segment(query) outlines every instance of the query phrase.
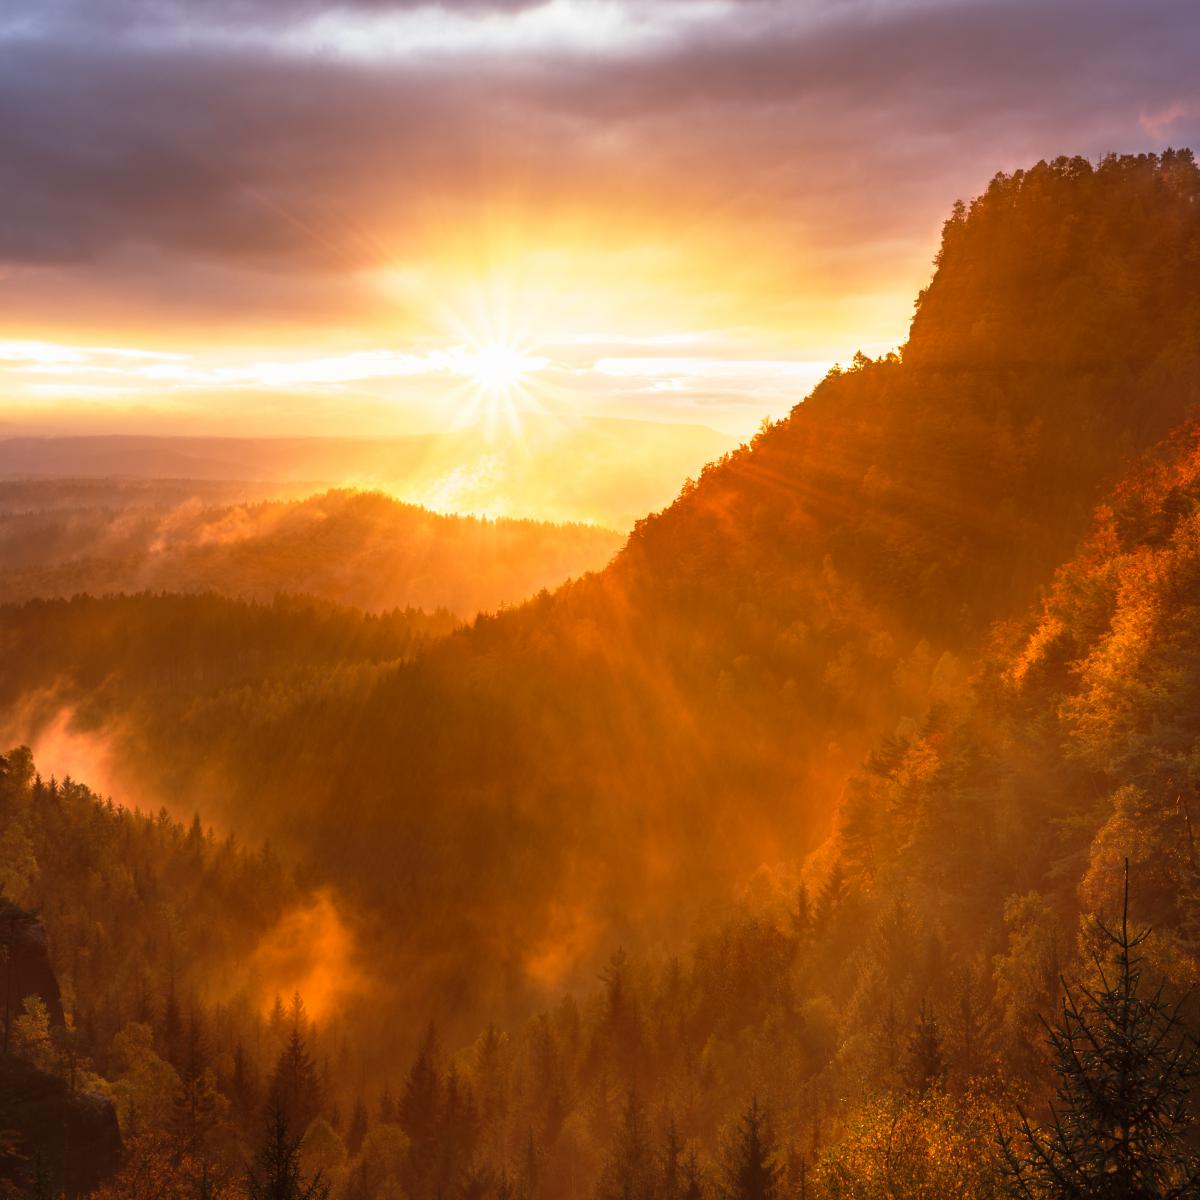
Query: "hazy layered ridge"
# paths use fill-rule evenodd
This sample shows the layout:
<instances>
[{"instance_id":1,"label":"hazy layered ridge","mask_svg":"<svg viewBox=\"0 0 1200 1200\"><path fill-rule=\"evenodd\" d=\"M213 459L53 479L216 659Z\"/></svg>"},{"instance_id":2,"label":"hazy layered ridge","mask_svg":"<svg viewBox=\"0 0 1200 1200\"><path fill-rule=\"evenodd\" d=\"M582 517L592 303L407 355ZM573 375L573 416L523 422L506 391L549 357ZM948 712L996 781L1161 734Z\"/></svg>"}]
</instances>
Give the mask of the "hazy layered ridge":
<instances>
[{"instance_id":1,"label":"hazy layered ridge","mask_svg":"<svg viewBox=\"0 0 1200 1200\"><path fill-rule=\"evenodd\" d=\"M343 486L383 490L403 501L440 511L568 522L590 522L627 530L637 518L671 501L682 481L735 444L734 440L704 426L582 418L568 420L524 414L518 424L426 435L368 438L12 437L0 440L0 478L66 477L269 481L282 488Z\"/></svg>"},{"instance_id":2,"label":"hazy layered ridge","mask_svg":"<svg viewBox=\"0 0 1200 1200\"><path fill-rule=\"evenodd\" d=\"M89 494L80 484L0 484L0 547L0 599L9 601L90 593L203 592L266 601L281 593L301 593L375 612L396 608L447 610L464 619L520 601L546 588L605 565L623 543L621 535L600 527L438 515L376 493L328 492L299 501L273 501L212 507L198 499L178 500L179 486L165 489L178 494L173 505L108 507L115 498L140 499L145 493L128 485L99 491L104 507L65 507L59 503Z\"/></svg>"}]
</instances>

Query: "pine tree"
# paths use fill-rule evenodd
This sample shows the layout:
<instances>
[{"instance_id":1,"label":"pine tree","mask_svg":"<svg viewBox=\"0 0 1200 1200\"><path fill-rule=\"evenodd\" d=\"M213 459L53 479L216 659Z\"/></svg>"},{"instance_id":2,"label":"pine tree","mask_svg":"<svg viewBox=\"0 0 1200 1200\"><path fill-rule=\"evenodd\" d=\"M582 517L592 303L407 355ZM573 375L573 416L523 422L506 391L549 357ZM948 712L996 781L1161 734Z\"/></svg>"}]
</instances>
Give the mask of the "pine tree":
<instances>
[{"instance_id":1,"label":"pine tree","mask_svg":"<svg viewBox=\"0 0 1200 1200\"><path fill-rule=\"evenodd\" d=\"M438 1124L439 1175L440 1191L448 1193L453 1182L460 1177L465 1167L472 1162L479 1130L479 1118L474 1096L469 1084L462 1080L452 1066L445 1083L443 1103Z\"/></svg>"},{"instance_id":2,"label":"pine tree","mask_svg":"<svg viewBox=\"0 0 1200 1200\"><path fill-rule=\"evenodd\" d=\"M684 1165L683 1178L682 1200L705 1200L706 1190L703 1170L700 1163L694 1147L689 1153Z\"/></svg>"},{"instance_id":3,"label":"pine tree","mask_svg":"<svg viewBox=\"0 0 1200 1200\"><path fill-rule=\"evenodd\" d=\"M619 1072L619 1080L623 1086L634 1086L643 1063L643 1032L637 996L633 984L633 971L628 957L623 949L618 949L612 956L601 975L604 991L604 1036L609 1057Z\"/></svg>"},{"instance_id":4,"label":"pine tree","mask_svg":"<svg viewBox=\"0 0 1200 1200\"><path fill-rule=\"evenodd\" d=\"M346 1138L346 1145L351 1155L357 1154L368 1131L369 1121L367 1109L361 1094L356 1101Z\"/></svg>"},{"instance_id":5,"label":"pine tree","mask_svg":"<svg viewBox=\"0 0 1200 1200\"><path fill-rule=\"evenodd\" d=\"M910 1089L920 1095L925 1095L942 1080L945 1072L941 1032L932 1007L923 1002L920 1009L917 1025L909 1040L905 1069L906 1082Z\"/></svg>"},{"instance_id":6,"label":"pine tree","mask_svg":"<svg viewBox=\"0 0 1200 1200\"><path fill-rule=\"evenodd\" d=\"M300 1022L295 1021L286 1045L277 1063L271 1085L272 1104L283 1111L288 1123L301 1136L313 1119L319 1115L323 1106L324 1093L315 1064L309 1052Z\"/></svg>"},{"instance_id":7,"label":"pine tree","mask_svg":"<svg viewBox=\"0 0 1200 1200\"><path fill-rule=\"evenodd\" d=\"M291 1134L286 1113L278 1103L272 1103L268 1116L265 1137L254 1166L246 1177L246 1189L249 1200L329 1200L330 1189L319 1171L308 1180L302 1174L299 1163L300 1137Z\"/></svg>"},{"instance_id":8,"label":"pine tree","mask_svg":"<svg viewBox=\"0 0 1200 1200\"><path fill-rule=\"evenodd\" d=\"M755 1097L740 1120L726 1148L722 1165L722 1183L720 1189L721 1200L777 1200L781 1195L780 1177L781 1169L776 1160L774 1140L768 1116Z\"/></svg>"},{"instance_id":9,"label":"pine tree","mask_svg":"<svg viewBox=\"0 0 1200 1200\"><path fill-rule=\"evenodd\" d=\"M984 1073L988 1066L991 1031L986 1000L983 988L985 973L977 964L957 971L953 985L953 995L948 1022L947 1039L953 1063L955 1077L964 1084Z\"/></svg>"},{"instance_id":10,"label":"pine tree","mask_svg":"<svg viewBox=\"0 0 1200 1200\"><path fill-rule=\"evenodd\" d=\"M257 1108L259 1101L259 1089L243 1045L240 1040L235 1047L233 1057L233 1069L228 1085L224 1089L230 1100L238 1117L244 1121Z\"/></svg>"},{"instance_id":11,"label":"pine tree","mask_svg":"<svg viewBox=\"0 0 1200 1200\"><path fill-rule=\"evenodd\" d=\"M277 994L268 1018L268 1028L271 1034L280 1039L284 1038L287 1027L287 1014L280 995Z\"/></svg>"},{"instance_id":12,"label":"pine tree","mask_svg":"<svg viewBox=\"0 0 1200 1200\"><path fill-rule=\"evenodd\" d=\"M175 1096L171 1116L171 1131L177 1153L193 1157L204 1162L207 1145L218 1122L222 1101L216 1090L214 1078L207 1065L208 1053L202 1022L197 1010L193 1007L183 1036L178 1070L180 1086Z\"/></svg>"},{"instance_id":13,"label":"pine tree","mask_svg":"<svg viewBox=\"0 0 1200 1200\"><path fill-rule=\"evenodd\" d=\"M1189 1083L1200 1074L1200 1047L1182 1028L1179 1007L1164 1002L1162 985L1148 998L1141 997L1141 958L1135 953L1150 931L1130 935L1128 920L1128 865L1126 861L1121 924L1115 931L1096 917L1097 930L1110 948L1111 960L1107 965L1100 954L1093 955L1099 984L1092 987L1078 984L1078 996L1065 986L1058 1023L1047 1031L1058 1081L1049 1127L1038 1128L1018 1109L1020 1148L1013 1136L999 1135L1007 1172L1014 1194L1028 1200L1160 1200L1197 1196L1200 1191L1200 1161L1184 1139L1194 1122L1189 1103Z\"/></svg>"},{"instance_id":14,"label":"pine tree","mask_svg":"<svg viewBox=\"0 0 1200 1200\"><path fill-rule=\"evenodd\" d=\"M410 1070L398 1108L397 1117L400 1125L415 1144L428 1141L435 1130L441 1106L441 1083L437 1068L437 1040L435 1028L432 1023L428 1027L417 1056Z\"/></svg>"},{"instance_id":15,"label":"pine tree","mask_svg":"<svg viewBox=\"0 0 1200 1200\"><path fill-rule=\"evenodd\" d=\"M653 1200L656 1190L656 1173L653 1153L643 1108L634 1092L629 1091L621 1120L606 1158L597 1191L598 1200Z\"/></svg>"},{"instance_id":16,"label":"pine tree","mask_svg":"<svg viewBox=\"0 0 1200 1200\"><path fill-rule=\"evenodd\" d=\"M786 1195L797 1200L809 1200L811 1192L809 1180L809 1164L807 1158L794 1142L790 1146L787 1158L786 1181Z\"/></svg>"}]
</instances>

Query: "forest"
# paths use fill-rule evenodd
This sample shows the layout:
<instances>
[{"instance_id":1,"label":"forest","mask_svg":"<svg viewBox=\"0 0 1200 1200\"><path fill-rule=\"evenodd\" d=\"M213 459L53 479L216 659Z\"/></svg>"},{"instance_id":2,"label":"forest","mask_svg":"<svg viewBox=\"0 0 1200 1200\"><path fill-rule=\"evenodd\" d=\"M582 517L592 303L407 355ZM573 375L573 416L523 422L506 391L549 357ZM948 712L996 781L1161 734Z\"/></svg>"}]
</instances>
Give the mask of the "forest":
<instances>
[{"instance_id":1,"label":"forest","mask_svg":"<svg viewBox=\"0 0 1200 1200\"><path fill-rule=\"evenodd\" d=\"M371 494L332 492L301 501L230 497L176 510L137 508L118 536L104 508L1 508L0 729L12 731L0 771L0 925L10 998L19 929L40 925L54 981L5 1006L4 1052L113 1107L120 1162L93 1191L100 1200L451 1200L945 1200L998 1197L1179 1197L1200 1195L1200 1144L1191 1098L1200 1069L1200 872L1193 823L1200 811L1200 173L1190 152L1049 161L1003 176L951 213L903 348L832 371L789 415L709 466L616 547L604 529L439 518ZM8 1126L0 1087L0 1176L14 1196L88 1192ZM105 779L64 777L45 764L63 741L104 766Z\"/></svg>"}]
</instances>

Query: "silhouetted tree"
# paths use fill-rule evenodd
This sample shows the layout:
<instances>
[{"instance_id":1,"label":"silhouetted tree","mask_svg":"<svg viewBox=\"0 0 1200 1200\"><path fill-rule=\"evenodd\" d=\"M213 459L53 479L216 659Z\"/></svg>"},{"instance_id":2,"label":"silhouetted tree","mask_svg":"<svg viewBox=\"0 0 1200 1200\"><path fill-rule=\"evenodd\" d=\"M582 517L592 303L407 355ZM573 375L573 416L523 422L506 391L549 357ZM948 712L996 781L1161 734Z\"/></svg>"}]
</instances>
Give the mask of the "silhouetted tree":
<instances>
[{"instance_id":1,"label":"silhouetted tree","mask_svg":"<svg viewBox=\"0 0 1200 1200\"><path fill-rule=\"evenodd\" d=\"M268 1114L264 1139L255 1162L246 1179L246 1189L249 1200L328 1200L330 1189L319 1171L310 1178L303 1177L299 1162L299 1150L300 1138L292 1136L285 1110L277 1103L272 1103Z\"/></svg>"},{"instance_id":2,"label":"silhouetted tree","mask_svg":"<svg viewBox=\"0 0 1200 1200\"><path fill-rule=\"evenodd\" d=\"M369 1125L369 1119L366 1104L360 1094L356 1101L347 1133L346 1146L351 1155L357 1154L367 1133Z\"/></svg>"},{"instance_id":3,"label":"silhouetted tree","mask_svg":"<svg viewBox=\"0 0 1200 1200\"><path fill-rule=\"evenodd\" d=\"M945 1065L942 1050L942 1036L932 1006L922 1002L916 1027L909 1039L905 1067L906 1084L919 1095L924 1095L944 1077Z\"/></svg>"},{"instance_id":4,"label":"silhouetted tree","mask_svg":"<svg viewBox=\"0 0 1200 1200\"><path fill-rule=\"evenodd\" d=\"M781 1169L776 1159L774 1139L769 1118L756 1097L740 1119L725 1149L722 1164L722 1181L719 1189L722 1200L776 1200L781 1194Z\"/></svg>"},{"instance_id":5,"label":"silhouetted tree","mask_svg":"<svg viewBox=\"0 0 1200 1200\"><path fill-rule=\"evenodd\" d=\"M435 1026L431 1023L428 1027L406 1081L397 1111L398 1122L415 1144L428 1141L432 1136L438 1120L441 1102L441 1083L436 1065L437 1039Z\"/></svg>"},{"instance_id":6,"label":"silhouetted tree","mask_svg":"<svg viewBox=\"0 0 1200 1200\"><path fill-rule=\"evenodd\" d=\"M1113 954L1107 965L1098 952L1093 959L1099 982L1094 987L1078 984L1078 996L1065 986L1059 1021L1048 1032L1056 1074L1058 1103L1046 1128L1035 1127L1020 1109L1019 1148L1013 1136L999 1135L1013 1193L1028 1200L1160 1200L1200 1195L1200 1160L1184 1138L1194 1122L1189 1103L1190 1082L1200 1073L1200 1047L1182 1028L1179 1009L1164 1002L1162 984L1148 999L1140 996L1142 959L1135 953L1150 931L1130 935L1128 921L1128 865L1126 861L1121 924L1115 931L1096 917L1097 928Z\"/></svg>"},{"instance_id":7,"label":"silhouetted tree","mask_svg":"<svg viewBox=\"0 0 1200 1200\"><path fill-rule=\"evenodd\" d=\"M323 1090L316 1067L307 1046L306 1040L300 1020L294 1020L288 1040L276 1066L271 1085L272 1104L283 1111L290 1126L298 1131L301 1136L311 1122L320 1114L323 1104Z\"/></svg>"},{"instance_id":8,"label":"silhouetted tree","mask_svg":"<svg viewBox=\"0 0 1200 1200\"><path fill-rule=\"evenodd\" d=\"M627 1096L620 1123L605 1161L597 1191L598 1200L653 1200L656 1192L657 1171L643 1107L634 1092L630 1091Z\"/></svg>"},{"instance_id":9,"label":"silhouetted tree","mask_svg":"<svg viewBox=\"0 0 1200 1200\"><path fill-rule=\"evenodd\" d=\"M704 1173L695 1150L693 1147L684 1163L683 1178L682 1200L704 1200L706 1193Z\"/></svg>"}]
</instances>

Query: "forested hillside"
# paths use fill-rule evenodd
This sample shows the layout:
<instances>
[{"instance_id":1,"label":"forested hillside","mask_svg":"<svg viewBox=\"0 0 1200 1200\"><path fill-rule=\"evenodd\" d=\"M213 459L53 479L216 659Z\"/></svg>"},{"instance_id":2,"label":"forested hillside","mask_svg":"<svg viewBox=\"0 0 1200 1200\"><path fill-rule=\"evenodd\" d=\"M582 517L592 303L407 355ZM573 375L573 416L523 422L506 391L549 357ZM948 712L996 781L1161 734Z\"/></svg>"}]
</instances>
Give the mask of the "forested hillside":
<instances>
[{"instance_id":1,"label":"forested hillside","mask_svg":"<svg viewBox=\"0 0 1200 1200\"><path fill-rule=\"evenodd\" d=\"M619 534L597 527L441 515L374 493L331 491L299 500L215 505L187 497L186 486L146 485L149 497L177 495L173 505L139 503L136 484L101 492L99 505L65 507L58 494L88 496L86 483L0 484L0 601L142 592L210 592L236 598L270 601L278 594L301 593L374 612L397 608L446 609L464 619L521 601L543 589L605 565L623 543ZM131 501L118 509L112 499Z\"/></svg>"},{"instance_id":2,"label":"forested hillside","mask_svg":"<svg viewBox=\"0 0 1200 1200\"><path fill-rule=\"evenodd\" d=\"M320 1169L337 1200L377 1196L586 1197L604 1200L999 1198L1036 1179L1027 1148L1043 1133L1052 1086L1082 1095L1059 1165L1097 1188L1123 1159L1100 1140L1106 1125L1149 1103L1158 1130L1143 1152L1167 1182L1186 1180L1200 1162L1187 1132L1188 1106L1159 1108L1159 1083L1188 1084L1187 1041L1200 1027L1193 987L1200 974L1200 872L1193 843L1200 733L1200 431L1188 427L1099 507L1090 535L1039 606L996 630L970 687L881 739L844 790L831 839L807 860L761 869L676 949L611 954L594 984L559 997L528 1021L480 1026L476 1037L447 1036L438 1005L407 1062L395 1052L414 1033L381 1019L371 994L378 965L328 895L298 881L269 850L244 851L202 829L122 812L73 783L43 783L24 752L9 754L0 777L0 828L6 893L42 909L63 983L69 1026L47 1032L45 1012L30 1005L13 1026L20 1051L115 1098L128 1139L125 1168L108 1195L205 1185L231 1195L256 1147L271 1146L262 1100L275 1094L298 1144L293 1163L304 1180ZM1077 1069L1048 1052L1043 1017L1063 1036L1113 1036L1142 1065L1133 1090L1116 1076L1118 1060L1084 1055ZM283 977L303 979L317 1012L271 1000ZM1117 1025L1126 983L1140 999L1136 1025ZM1080 1026L1061 1014L1062 979L1071 980ZM1125 862L1131 894L1129 935L1121 933ZM1148 924L1153 931L1123 967L1122 951ZM280 953L298 927L303 951Z\"/></svg>"},{"instance_id":3,"label":"forested hillside","mask_svg":"<svg viewBox=\"0 0 1200 1200\"><path fill-rule=\"evenodd\" d=\"M961 706L996 619L1019 618L1085 533L1091 510L1143 452L1184 419L1200 395L1197 325L1200 179L1188 154L1060 161L998 180L948 222L934 280L920 298L909 343L896 355L831 375L791 416L708 470L668 510L642 522L610 568L444 639L409 661L374 669L351 688L278 689L274 704L236 702L232 692L200 705L185 687L147 687L152 601L129 601L113 671L82 672L69 645L92 618L84 606L38 609L40 652L12 660L6 694L33 725L71 709L77 728L105 739L147 790L271 838L376 921L380 977L403 980L394 1001L409 1025L436 1010L454 1038L490 1012L512 1017L561 986L587 979L618 942L638 953L675 939L760 863L799 861L827 835L848 774L883 733L927 727ZM19 642L29 610L0 612L2 636Z\"/></svg>"}]
</instances>

